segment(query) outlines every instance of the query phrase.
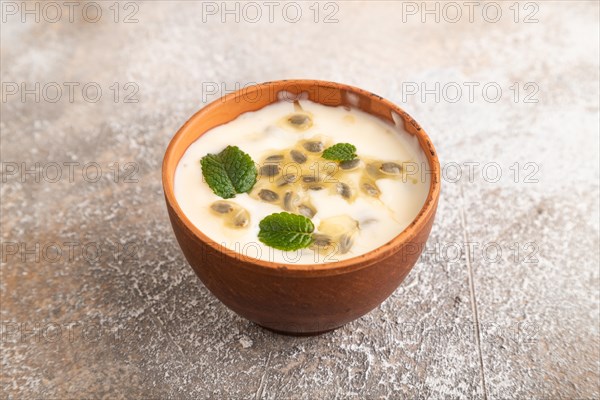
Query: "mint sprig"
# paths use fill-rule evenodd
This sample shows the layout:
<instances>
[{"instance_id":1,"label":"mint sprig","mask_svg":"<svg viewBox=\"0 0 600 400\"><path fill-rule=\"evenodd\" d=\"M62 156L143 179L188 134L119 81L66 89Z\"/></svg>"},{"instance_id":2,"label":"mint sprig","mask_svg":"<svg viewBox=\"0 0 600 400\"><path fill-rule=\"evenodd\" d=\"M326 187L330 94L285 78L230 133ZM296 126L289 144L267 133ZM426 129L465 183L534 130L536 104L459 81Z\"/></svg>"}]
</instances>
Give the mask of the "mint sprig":
<instances>
[{"instance_id":1,"label":"mint sprig","mask_svg":"<svg viewBox=\"0 0 600 400\"><path fill-rule=\"evenodd\" d=\"M201 159L202 173L205 180L214 193L225 199L232 198L238 193L245 193L251 190L256 182L257 176L257 169L251 157L236 146L228 146L218 154L208 154Z\"/></svg>"},{"instance_id":2,"label":"mint sprig","mask_svg":"<svg viewBox=\"0 0 600 400\"><path fill-rule=\"evenodd\" d=\"M259 224L260 230L258 234L259 240L268 246L281 250L288 251L292 251L308 247L313 242L312 233L314 230L314 225L311 220L302 215L281 212L272 214L264 218Z\"/></svg>"},{"instance_id":3,"label":"mint sprig","mask_svg":"<svg viewBox=\"0 0 600 400\"><path fill-rule=\"evenodd\" d=\"M356 148L354 145L347 143L338 143L324 150L322 157L329 160L340 161L350 161L357 157L356 153Z\"/></svg>"}]
</instances>

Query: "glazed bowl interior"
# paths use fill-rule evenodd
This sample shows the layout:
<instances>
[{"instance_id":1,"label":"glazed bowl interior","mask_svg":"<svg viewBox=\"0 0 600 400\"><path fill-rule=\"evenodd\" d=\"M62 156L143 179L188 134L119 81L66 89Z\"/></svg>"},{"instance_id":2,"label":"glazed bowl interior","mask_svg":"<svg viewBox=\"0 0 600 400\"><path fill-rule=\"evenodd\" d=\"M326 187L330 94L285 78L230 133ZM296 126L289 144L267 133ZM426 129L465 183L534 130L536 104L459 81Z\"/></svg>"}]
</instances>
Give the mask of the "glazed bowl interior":
<instances>
[{"instance_id":1,"label":"glazed bowl interior","mask_svg":"<svg viewBox=\"0 0 600 400\"><path fill-rule=\"evenodd\" d=\"M430 185L428 194L424 204L418 214L406 228L389 242L368 253L344 260L321 264L290 264L254 259L250 260L255 267L266 269L283 269L295 271L327 271L331 273L341 269L350 270L361 268L396 253L402 245L413 238L423 227L427 219L435 210L440 190L440 170L438 158L431 141L414 119L396 105L368 91L342 84L324 81L308 80L285 80L265 83L251 86L225 96L211 103L192 116L179 130L170 142L164 157L162 171L163 188L167 201L189 232L205 243L219 250L219 245L215 243L191 222L183 212L174 195L174 177L178 163L190 145L206 132L220 125L228 123L244 113L255 111L278 101L293 101L297 99L305 99L328 106L344 106L356 108L389 122L403 124L406 132L417 137L428 163Z\"/></svg>"}]
</instances>

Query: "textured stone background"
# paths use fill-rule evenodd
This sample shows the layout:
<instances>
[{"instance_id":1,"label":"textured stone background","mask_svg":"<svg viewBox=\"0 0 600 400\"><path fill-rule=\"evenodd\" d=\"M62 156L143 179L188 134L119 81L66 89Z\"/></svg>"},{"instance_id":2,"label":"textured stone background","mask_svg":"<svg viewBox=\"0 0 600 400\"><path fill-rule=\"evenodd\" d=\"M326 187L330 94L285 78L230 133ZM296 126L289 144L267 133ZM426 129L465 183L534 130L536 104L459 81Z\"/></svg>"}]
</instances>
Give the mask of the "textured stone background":
<instances>
[{"instance_id":1,"label":"textured stone background","mask_svg":"<svg viewBox=\"0 0 600 400\"><path fill-rule=\"evenodd\" d=\"M95 24L93 7L82 17L83 3L78 3L71 23L64 7L61 19L53 24L54 10L46 9L38 24L30 14L22 23L21 4L2 0L1 49L2 68L1 305L2 337L0 392L1 398L380 398L599 398L599 2L559 1L520 3L517 23L513 2L501 2L502 16L495 24L484 19L481 2L468 22L468 9L461 1L462 21L451 24L454 12L447 7L439 22L403 11L422 10L421 2L353 2L319 3L318 23L310 3L298 3L303 13L298 23L286 22L279 5L270 24L265 4L257 23L249 8L236 24L233 15L203 15L203 2L192 1L119 3L116 23L113 2L99 2L104 13ZM270 333L228 311L196 279L174 240L163 202L159 168L166 145L179 126L202 105L239 84L300 77L333 80L356 85L400 103L429 133L446 168L438 215L426 252L401 287L375 311L341 329L321 337L293 338ZM434 88L437 81L449 90L438 99L409 94L415 84ZM96 81L103 95L95 104L80 92L84 84ZM15 84L33 88L39 81L41 96L13 94ZM496 103L493 87L484 98L481 87L490 82L499 84L503 93ZM95 183L93 166L82 176L82 166L94 162L101 166L102 178ZM453 102L452 81L464 88L461 100ZM79 82L71 102L64 82ZM46 85L53 81L63 87L62 97L53 104L57 89ZM464 82L478 82L471 102ZM52 163L60 164L63 176L56 183ZM323 23L324 16L336 10L337 23ZM137 104L123 101L137 88ZM537 22L524 23L523 18L536 11ZM134 23L123 23L124 17L137 10ZM120 92L116 102L111 87L117 81ZM502 179L493 183L496 168L500 168ZM487 8L487 20L495 18L494 9ZM520 98L514 99L514 84L518 82ZM68 162L73 162L73 180L69 178ZM479 163L470 174L467 162ZM38 170L34 172L21 176L23 168ZM20 7L15 17L9 4Z\"/></svg>"}]
</instances>

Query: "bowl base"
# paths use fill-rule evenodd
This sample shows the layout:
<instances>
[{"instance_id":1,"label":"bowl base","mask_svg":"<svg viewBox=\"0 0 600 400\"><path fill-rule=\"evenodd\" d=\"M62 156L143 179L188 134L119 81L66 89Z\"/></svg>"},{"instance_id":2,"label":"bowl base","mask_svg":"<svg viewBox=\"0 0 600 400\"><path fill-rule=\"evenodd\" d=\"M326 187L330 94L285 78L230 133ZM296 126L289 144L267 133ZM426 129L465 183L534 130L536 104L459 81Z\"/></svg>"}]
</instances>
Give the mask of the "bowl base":
<instances>
[{"instance_id":1,"label":"bowl base","mask_svg":"<svg viewBox=\"0 0 600 400\"><path fill-rule=\"evenodd\" d=\"M280 330L268 327L260 324L255 324L262 328L272 332L278 334L289 336L303 337L316 336L328 333L333 331L339 328L339 327L324 330L320 331L311 332L293 331L288 331Z\"/></svg>"}]
</instances>

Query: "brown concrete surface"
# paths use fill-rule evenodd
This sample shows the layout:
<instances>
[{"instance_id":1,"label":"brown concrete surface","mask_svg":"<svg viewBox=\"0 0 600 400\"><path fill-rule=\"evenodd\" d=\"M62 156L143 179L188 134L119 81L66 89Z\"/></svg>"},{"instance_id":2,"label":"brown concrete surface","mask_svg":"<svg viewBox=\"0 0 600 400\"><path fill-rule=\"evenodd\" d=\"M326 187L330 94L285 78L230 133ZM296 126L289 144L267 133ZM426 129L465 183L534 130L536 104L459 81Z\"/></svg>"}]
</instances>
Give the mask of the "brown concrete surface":
<instances>
[{"instance_id":1,"label":"brown concrete surface","mask_svg":"<svg viewBox=\"0 0 600 400\"><path fill-rule=\"evenodd\" d=\"M64 5L58 22L54 10L39 2L40 22L21 11L25 6L35 10L36 2L3 2L0 30L2 96L1 111L1 313L0 398L144 398L437 398L560 398L599 399L599 3L594 1L500 2L502 17L497 21L489 3L479 2L470 23L465 2L458 2L463 18L454 24L455 12L441 3L427 2L441 11L439 24L422 10L422 2L319 2L317 21L310 2L295 2L303 14L296 24L293 9L275 8L271 24L264 1L260 18L240 2L240 21L222 13L221 2L96 2L103 14L95 23L95 7L77 1L72 23ZM283 337L264 330L230 312L201 285L179 251L165 211L159 170L165 146L178 127L196 110L237 85L285 78L312 78L338 81L362 87L399 103L429 132L443 163L445 175L438 215L426 252L400 288L374 312L332 333L312 338ZM421 99L421 84L433 90L440 83L439 100L432 93ZM468 97L468 83L476 84L472 101ZM456 85L463 89L462 97L454 103ZM101 87L102 97L94 103L95 87ZM39 101L35 100L35 82L40 82ZM77 83L69 100L68 82ZM496 101L495 87L503 89Z\"/></svg>"}]
</instances>

